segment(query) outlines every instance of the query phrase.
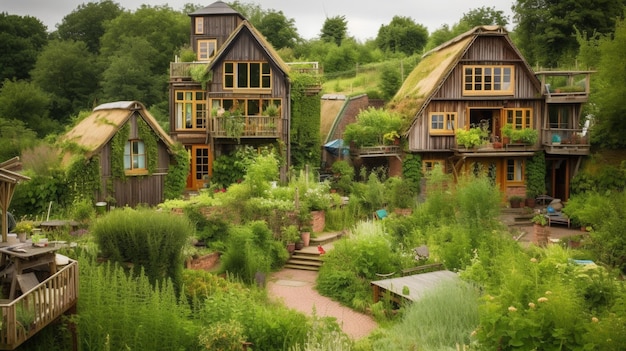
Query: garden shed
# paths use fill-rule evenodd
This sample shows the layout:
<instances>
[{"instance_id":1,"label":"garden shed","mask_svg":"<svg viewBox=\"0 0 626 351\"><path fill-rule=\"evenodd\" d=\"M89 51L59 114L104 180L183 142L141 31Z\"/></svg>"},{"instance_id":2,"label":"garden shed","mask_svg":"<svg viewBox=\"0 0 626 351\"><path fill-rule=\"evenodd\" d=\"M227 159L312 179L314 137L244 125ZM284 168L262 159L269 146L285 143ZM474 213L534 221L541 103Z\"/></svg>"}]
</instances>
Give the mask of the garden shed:
<instances>
[{"instance_id":1,"label":"garden shed","mask_svg":"<svg viewBox=\"0 0 626 351\"><path fill-rule=\"evenodd\" d=\"M135 101L119 101L103 104L94 108L91 114L82 120L61 138L61 144L64 151L63 164L73 175L74 187L89 192L93 192L94 202L106 202L110 205L125 206L135 206L140 204L153 205L163 202L164 198L165 182L170 165L174 163L174 143L142 103Z\"/></svg>"}]
</instances>

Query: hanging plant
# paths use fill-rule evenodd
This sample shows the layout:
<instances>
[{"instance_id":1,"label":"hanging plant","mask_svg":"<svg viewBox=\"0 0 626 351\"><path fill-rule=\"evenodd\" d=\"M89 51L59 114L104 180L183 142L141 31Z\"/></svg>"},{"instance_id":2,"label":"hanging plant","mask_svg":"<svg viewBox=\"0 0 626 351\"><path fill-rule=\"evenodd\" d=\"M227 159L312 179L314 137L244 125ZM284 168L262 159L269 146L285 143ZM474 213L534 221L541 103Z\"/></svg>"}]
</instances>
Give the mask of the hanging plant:
<instances>
[{"instance_id":1,"label":"hanging plant","mask_svg":"<svg viewBox=\"0 0 626 351\"><path fill-rule=\"evenodd\" d=\"M190 67L189 72L191 77L193 81L200 83L203 90L206 90L206 86L208 82L212 80L212 71L207 70L207 65L197 65Z\"/></svg>"}]
</instances>

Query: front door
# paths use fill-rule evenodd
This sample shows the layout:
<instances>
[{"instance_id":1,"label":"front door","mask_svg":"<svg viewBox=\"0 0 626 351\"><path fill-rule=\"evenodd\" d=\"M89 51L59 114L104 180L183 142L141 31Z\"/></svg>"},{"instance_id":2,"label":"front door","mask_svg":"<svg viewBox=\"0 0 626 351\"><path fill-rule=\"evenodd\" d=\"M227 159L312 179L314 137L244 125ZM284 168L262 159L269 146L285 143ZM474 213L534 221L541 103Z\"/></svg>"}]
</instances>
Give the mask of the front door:
<instances>
[{"instance_id":1,"label":"front door","mask_svg":"<svg viewBox=\"0 0 626 351\"><path fill-rule=\"evenodd\" d=\"M209 179L212 174L212 159L209 145L188 145L186 147L190 157L190 167L187 179L187 190L197 190L203 188L209 181Z\"/></svg>"}]
</instances>

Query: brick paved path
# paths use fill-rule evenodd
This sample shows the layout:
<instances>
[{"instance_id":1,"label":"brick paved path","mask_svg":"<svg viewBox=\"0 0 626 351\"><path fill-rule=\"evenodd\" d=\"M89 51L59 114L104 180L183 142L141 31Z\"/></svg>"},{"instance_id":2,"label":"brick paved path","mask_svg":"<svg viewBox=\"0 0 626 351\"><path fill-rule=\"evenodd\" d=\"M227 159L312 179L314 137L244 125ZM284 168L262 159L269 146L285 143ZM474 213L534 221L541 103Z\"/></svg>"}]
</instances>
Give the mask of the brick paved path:
<instances>
[{"instance_id":1,"label":"brick paved path","mask_svg":"<svg viewBox=\"0 0 626 351\"><path fill-rule=\"evenodd\" d=\"M334 301L327 297L320 295L314 288L315 282L318 272L292 269L284 269L276 273L272 273L267 283L268 295L273 298L281 300L289 307L311 316L314 310L316 315L324 317L328 316L335 317L338 323L346 334L354 340L356 340L366 336L377 327L377 323L368 315L357 312Z\"/></svg>"}]
</instances>

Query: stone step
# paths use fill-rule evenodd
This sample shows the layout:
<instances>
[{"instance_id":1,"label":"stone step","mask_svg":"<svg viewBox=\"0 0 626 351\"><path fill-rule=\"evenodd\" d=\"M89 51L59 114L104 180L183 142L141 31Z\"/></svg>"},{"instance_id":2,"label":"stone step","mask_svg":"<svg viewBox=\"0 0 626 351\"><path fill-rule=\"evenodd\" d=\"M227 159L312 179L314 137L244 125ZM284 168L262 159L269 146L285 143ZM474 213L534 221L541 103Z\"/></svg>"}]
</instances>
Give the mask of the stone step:
<instances>
[{"instance_id":1,"label":"stone step","mask_svg":"<svg viewBox=\"0 0 626 351\"><path fill-rule=\"evenodd\" d=\"M285 268L299 269L304 270L313 270L317 271L323 265L323 260L319 253L318 246L320 245L327 251L333 248L332 243L340 238L345 233L341 232L333 232L331 233L321 233L311 238L309 246L303 248L295 251L285 265Z\"/></svg>"},{"instance_id":2,"label":"stone step","mask_svg":"<svg viewBox=\"0 0 626 351\"><path fill-rule=\"evenodd\" d=\"M299 265L287 263L284 267L286 268L302 270L317 271L319 271L319 267L304 265Z\"/></svg>"},{"instance_id":3,"label":"stone step","mask_svg":"<svg viewBox=\"0 0 626 351\"><path fill-rule=\"evenodd\" d=\"M330 243L339 239L344 235L344 231L341 231L337 232L333 232L321 233L310 238L310 246L318 247L316 246L321 245L322 245Z\"/></svg>"}]
</instances>

